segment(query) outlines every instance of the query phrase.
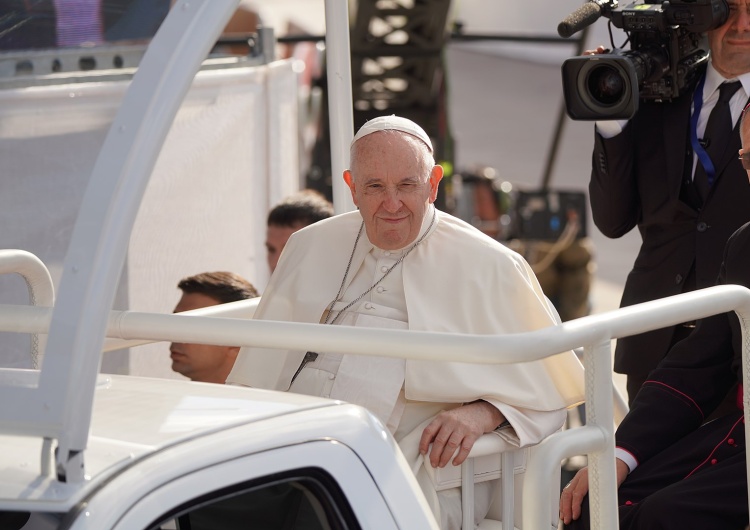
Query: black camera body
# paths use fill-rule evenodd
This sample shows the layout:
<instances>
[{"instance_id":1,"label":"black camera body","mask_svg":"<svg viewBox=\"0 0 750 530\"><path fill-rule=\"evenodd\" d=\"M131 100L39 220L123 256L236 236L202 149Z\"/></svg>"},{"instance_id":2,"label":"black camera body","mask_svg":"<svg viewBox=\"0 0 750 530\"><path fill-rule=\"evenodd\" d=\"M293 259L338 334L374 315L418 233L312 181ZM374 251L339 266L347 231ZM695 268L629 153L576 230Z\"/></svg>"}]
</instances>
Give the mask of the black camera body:
<instances>
[{"instance_id":1,"label":"black camera body","mask_svg":"<svg viewBox=\"0 0 750 530\"><path fill-rule=\"evenodd\" d=\"M599 6L600 15L606 16L614 26L623 29L629 36L631 50L616 50L610 53L571 58L564 62L562 68L563 87L568 115L575 120L628 119L637 112L639 100L663 102L672 100L685 92L702 70L702 66L708 62L709 56L703 33L720 26L727 20L729 10L726 0L674 0L655 3L638 1L620 8L614 0L591 3Z\"/></svg>"}]
</instances>

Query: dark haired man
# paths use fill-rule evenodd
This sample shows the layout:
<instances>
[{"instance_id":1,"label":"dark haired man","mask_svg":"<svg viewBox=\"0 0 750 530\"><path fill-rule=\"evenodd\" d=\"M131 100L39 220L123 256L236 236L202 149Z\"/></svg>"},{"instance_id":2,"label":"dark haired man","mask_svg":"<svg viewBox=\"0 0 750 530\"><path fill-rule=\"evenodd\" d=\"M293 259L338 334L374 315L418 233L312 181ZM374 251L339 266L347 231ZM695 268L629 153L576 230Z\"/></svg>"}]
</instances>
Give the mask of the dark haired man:
<instances>
[{"instance_id":1,"label":"dark haired man","mask_svg":"<svg viewBox=\"0 0 750 530\"><path fill-rule=\"evenodd\" d=\"M182 293L182 297L173 311L176 313L252 298L260 296L252 284L239 275L231 272L207 272L184 278L177 284ZM224 383L233 365L239 351L239 347L178 343L172 343L170 349L173 370L195 381L219 383Z\"/></svg>"},{"instance_id":2,"label":"dark haired man","mask_svg":"<svg viewBox=\"0 0 750 530\"><path fill-rule=\"evenodd\" d=\"M272 273L275 269L282 251L290 236L298 230L321 220L331 217L334 213L333 206L323 195L311 189L307 189L286 198L269 212L267 223L266 245L268 265Z\"/></svg>"},{"instance_id":3,"label":"dark haired man","mask_svg":"<svg viewBox=\"0 0 750 530\"><path fill-rule=\"evenodd\" d=\"M642 245L625 285L621 305L626 306L713 285L718 274L724 245L731 234L750 219L750 191L742 168L735 159L741 142L736 124L750 93L750 5L747 0L729 0L729 16L725 24L707 33L712 57L705 71L687 93L671 102L641 102L639 110L629 122L597 122L591 179L589 189L594 223L605 236L617 239L637 227L642 238ZM689 334L695 324L684 324L617 340L614 371L628 375L627 389L631 403L646 377L665 355L671 346ZM713 127L712 123L721 124L721 110L726 112L726 127Z\"/></svg>"}]
</instances>

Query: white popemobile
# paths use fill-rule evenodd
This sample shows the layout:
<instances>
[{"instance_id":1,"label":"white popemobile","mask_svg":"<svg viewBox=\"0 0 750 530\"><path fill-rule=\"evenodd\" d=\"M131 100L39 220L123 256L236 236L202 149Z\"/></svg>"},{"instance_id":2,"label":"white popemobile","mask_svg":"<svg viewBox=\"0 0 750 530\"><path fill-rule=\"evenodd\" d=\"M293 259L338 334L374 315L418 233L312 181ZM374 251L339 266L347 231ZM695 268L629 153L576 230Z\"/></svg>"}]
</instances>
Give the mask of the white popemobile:
<instances>
[{"instance_id":1,"label":"white popemobile","mask_svg":"<svg viewBox=\"0 0 750 530\"><path fill-rule=\"evenodd\" d=\"M386 428L363 408L333 400L231 386L98 374L105 337L283 348L310 348L339 353L387 356L396 344L409 358L486 363L509 363L535 360L584 345L588 425L554 434L533 449L511 450L493 435L480 437L467 462L442 481L463 486L464 528L473 527L473 482L501 477L503 487L481 529L556 529L560 459L586 453L592 474L591 513L597 528L617 529L610 339L735 309L744 321L750 313L750 290L728 285L582 319L530 333L501 336L481 336L251 321L255 301L237 302L177 315L110 311L139 203L170 124L193 77L239 0L178 0L150 45L99 154L73 233L56 300L48 270L35 256L20 250L0 250L0 274L18 273L28 282L32 306L0 306L0 330L32 334L43 355L39 370L0 368L0 530L335 529L437 529L437 525L406 461ZM347 0L327 0L329 91L339 111L331 118L334 172L341 173L351 135L351 96L340 82L349 78ZM745 339L744 376L750 381L749 344ZM750 428L750 403L745 395L746 428ZM337 190L333 199L346 202L346 190Z\"/></svg>"}]
</instances>

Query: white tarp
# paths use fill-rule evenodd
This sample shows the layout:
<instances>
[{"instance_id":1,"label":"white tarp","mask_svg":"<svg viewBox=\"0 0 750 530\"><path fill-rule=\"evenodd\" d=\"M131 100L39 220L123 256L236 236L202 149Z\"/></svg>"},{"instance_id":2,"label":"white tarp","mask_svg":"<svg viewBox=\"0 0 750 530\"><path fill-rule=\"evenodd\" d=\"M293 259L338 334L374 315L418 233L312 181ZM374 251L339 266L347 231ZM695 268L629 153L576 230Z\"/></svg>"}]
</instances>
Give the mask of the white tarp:
<instances>
[{"instance_id":1,"label":"white tarp","mask_svg":"<svg viewBox=\"0 0 750 530\"><path fill-rule=\"evenodd\" d=\"M148 186L135 223L114 309L171 312L180 295L175 283L184 276L211 270L231 270L244 276L262 291L269 275L265 258L265 220L269 207L299 188L297 105L297 81L290 61L281 61L265 66L209 70L199 73L171 129ZM48 265L56 286L83 193L100 147L129 82L125 81L0 90L0 248L17 248L33 252ZM102 371L153 376L178 377L171 370L167 344L158 344L104 356ZM3 333L0 337L0 367L29 367L28 339ZM28 303L25 287L19 276L0 277L0 299L4 303Z\"/></svg>"}]
</instances>

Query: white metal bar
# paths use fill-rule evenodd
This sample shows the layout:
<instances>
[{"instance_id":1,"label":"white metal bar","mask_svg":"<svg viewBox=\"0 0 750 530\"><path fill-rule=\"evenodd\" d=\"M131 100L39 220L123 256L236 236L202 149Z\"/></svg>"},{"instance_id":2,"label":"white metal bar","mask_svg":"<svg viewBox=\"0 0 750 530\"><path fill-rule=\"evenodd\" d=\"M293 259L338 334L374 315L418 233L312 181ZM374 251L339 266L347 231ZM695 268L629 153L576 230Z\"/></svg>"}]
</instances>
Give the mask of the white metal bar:
<instances>
[{"instance_id":1,"label":"white metal bar","mask_svg":"<svg viewBox=\"0 0 750 530\"><path fill-rule=\"evenodd\" d=\"M462 528L475 528L474 477L474 459L483 456L501 454L501 465L502 521L514 521L515 477L514 471L516 448L495 434L489 433L481 436L477 439L470 452L469 457L461 466ZM508 527L513 530L513 526Z\"/></svg>"},{"instance_id":2,"label":"white metal bar","mask_svg":"<svg viewBox=\"0 0 750 530\"><path fill-rule=\"evenodd\" d=\"M552 498L549 486L549 479L559 467L562 459L572 456L602 450L607 442L604 433L599 427L589 426L578 427L553 434L532 449L534 458L529 458L524 479L522 505L524 528L530 530L549 530L549 508L555 504L558 498Z\"/></svg>"},{"instance_id":3,"label":"white metal bar","mask_svg":"<svg viewBox=\"0 0 750 530\"><path fill-rule=\"evenodd\" d=\"M507 451L511 451L517 449L517 447L511 444L499 436L493 433L487 433L478 438L471 449L470 456L474 458L490 455L498 454Z\"/></svg>"},{"instance_id":4,"label":"white metal bar","mask_svg":"<svg viewBox=\"0 0 750 530\"><path fill-rule=\"evenodd\" d=\"M545 513L540 507L553 506L556 500L550 497L550 489L547 482L554 469L559 468L561 459L587 453L589 465L589 498L591 529L619 529L614 448L614 424L611 385L611 341L607 338L599 341L596 346L585 346L584 363L586 372L586 408L587 422L586 426L572 429L550 436L534 449L534 457L530 459L525 478L523 500L524 525L532 530L549 528L549 513Z\"/></svg>"},{"instance_id":5,"label":"white metal bar","mask_svg":"<svg viewBox=\"0 0 750 530\"><path fill-rule=\"evenodd\" d=\"M29 303L34 306L54 307L54 286L49 271L42 261L35 255L26 251L14 249L2 249L0 253L0 274L18 273L23 278L27 286L29 295ZM32 333L30 349L32 368L36 368L40 366L46 344L46 334Z\"/></svg>"},{"instance_id":6,"label":"white metal bar","mask_svg":"<svg viewBox=\"0 0 750 530\"><path fill-rule=\"evenodd\" d=\"M572 349L582 344L597 344L601 341L635 334L737 309L750 315L750 290L740 285L714 287L578 319L532 332L503 335L475 335L402 330L373 329L315 324L218 318L166 314L112 311L107 335L120 338L159 341L179 341L223 345L243 345L284 349L321 348L334 353L345 353L492 364L523 362L541 359L556 353ZM23 325L23 332L43 332L46 308L0 305L0 331L4 330L9 319ZM607 388L609 404L612 399L611 380Z\"/></svg>"},{"instance_id":7,"label":"white metal bar","mask_svg":"<svg viewBox=\"0 0 750 530\"><path fill-rule=\"evenodd\" d=\"M343 171L349 167L349 147L353 137L353 102L351 76L351 65L349 29L348 0L325 0L327 83L332 170L333 203L336 214L352 211L354 207L350 192L343 179Z\"/></svg>"},{"instance_id":8,"label":"white metal bar","mask_svg":"<svg viewBox=\"0 0 750 530\"><path fill-rule=\"evenodd\" d=\"M746 447L746 456L750 451L747 450L750 446L750 325L749 321L750 317L750 312L738 312L737 313L741 327L742 335L742 357L743 389L743 408L745 429ZM750 459L746 458L746 466L748 481L748 506L750 506Z\"/></svg>"},{"instance_id":9,"label":"white metal bar","mask_svg":"<svg viewBox=\"0 0 750 530\"><path fill-rule=\"evenodd\" d=\"M515 528L515 460L516 450L508 450L503 452L501 457L502 465L502 473L501 477L502 489L502 515L503 527L512 530Z\"/></svg>"},{"instance_id":10,"label":"white metal bar","mask_svg":"<svg viewBox=\"0 0 750 530\"><path fill-rule=\"evenodd\" d=\"M52 314L51 309L44 311L27 311L14 305L0 305L0 331L20 333L35 333L46 342L46 336L48 332ZM251 299L238 301L182 312L181 315L186 315L248 319L252 319L261 297ZM108 329L102 352L108 352L158 342L154 340L132 339L115 338L111 337Z\"/></svg>"},{"instance_id":11,"label":"white metal bar","mask_svg":"<svg viewBox=\"0 0 750 530\"><path fill-rule=\"evenodd\" d=\"M45 424L45 436L58 439L57 457L58 473L67 481L82 481L84 477L82 453L86 446L90 420L93 394L107 319L123 264L133 224L145 189L165 137L195 74L238 4L238 0L179 0L170 11L148 48L119 109L94 166L74 229L64 264L58 302L53 313L45 362L40 378L39 391L28 395L19 388L11 403L30 397L24 402L25 420L14 416L16 429L36 432Z\"/></svg>"},{"instance_id":12,"label":"white metal bar","mask_svg":"<svg viewBox=\"0 0 750 530\"><path fill-rule=\"evenodd\" d=\"M257 297L252 299L243 300L181 312L180 315L186 315L233 318L248 319L252 319L261 297ZM102 351L109 352L125 348L129 348L152 343L157 341L147 340L139 340L111 338L108 333Z\"/></svg>"},{"instance_id":13,"label":"white metal bar","mask_svg":"<svg viewBox=\"0 0 750 530\"><path fill-rule=\"evenodd\" d=\"M461 466L461 492L462 514L462 529L474 529L474 458L467 458Z\"/></svg>"},{"instance_id":14,"label":"white metal bar","mask_svg":"<svg viewBox=\"0 0 750 530\"><path fill-rule=\"evenodd\" d=\"M614 448L614 423L612 402L611 347L609 337L594 346L586 346L584 352L584 363L586 379L586 426L598 427L602 432L606 442L601 450L588 453L589 485L589 500L591 528L603 528L617 530L619 526L617 503L617 491Z\"/></svg>"}]
</instances>

